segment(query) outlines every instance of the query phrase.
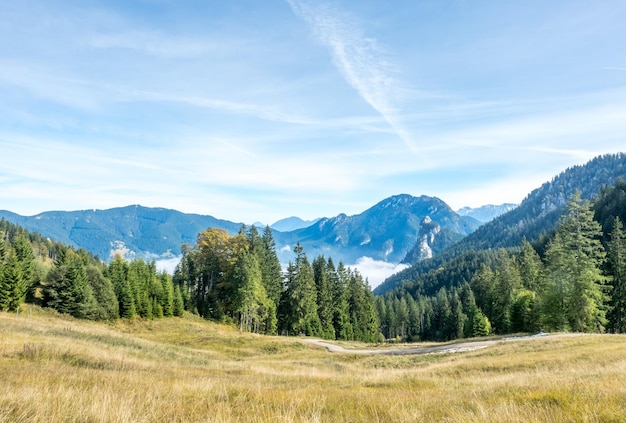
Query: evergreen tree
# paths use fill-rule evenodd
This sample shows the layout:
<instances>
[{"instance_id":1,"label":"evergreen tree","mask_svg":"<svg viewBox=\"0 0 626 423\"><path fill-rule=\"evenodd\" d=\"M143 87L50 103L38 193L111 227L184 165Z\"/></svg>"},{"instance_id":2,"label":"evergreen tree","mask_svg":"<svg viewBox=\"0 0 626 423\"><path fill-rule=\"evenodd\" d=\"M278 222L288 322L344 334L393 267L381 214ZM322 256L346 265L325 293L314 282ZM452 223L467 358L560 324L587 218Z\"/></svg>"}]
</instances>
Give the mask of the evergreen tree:
<instances>
[{"instance_id":1,"label":"evergreen tree","mask_svg":"<svg viewBox=\"0 0 626 423\"><path fill-rule=\"evenodd\" d=\"M66 251L62 258L48 274L43 292L44 296L44 305L51 307L62 313L69 314L78 318L93 318L93 312L95 305L95 300L92 289L89 285L86 271L83 263L79 256L71 251Z\"/></svg>"},{"instance_id":2,"label":"evergreen tree","mask_svg":"<svg viewBox=\"0 0 626 423\"><path fill-rule=\"evenodd\" d=\"M356 270L348 271L349 275L347 291L350 316L354 335L354 339L366 342L376 342L378 338L379 328L379 322L374 303L373 295L368 284ZM407 309L407 321L408 319L408 307Z\"/></svg>"},{"instance_id":3,"label":"evergreen tree","mask_svg":"<svg viewBox=\"0 0 626 423\"><path fill-rule=\"evenodd\" d=\"M475 296L475 301L479 309L491 320L495 314L494 310L495 284L496 276L491 268L485 264L483 264L480 269L471 280L471 288Z\"/></svg>"},{"instance_id":4,"label":"evergreen tree","mask_svg":"<svg viewBox=\"0 0 626 423\"><path fill-rule=\"evenodd\" d=\"M26 293L30 299L34 298L34 291L37 286L39 281L35 280L34 264L35 258L33 251L33 248L26 234L21 234L13 241L13 248L20 266L23 282L26 286L25 297Z\"/></svg>"},{"instance_id":5,"label":"evergreen tree","mask_svg":"<svg viewBox=\"0 0 626 423\"><path fill-rule=\"evenodd\" d=\"M500 249L499 254L498 263L495 276L495 284L493 294L493 314L490 320L493 326L494 332L502 334L509 333L511 329L511 308L515 294L521 285L521 276L517 267L513 259L509 257L505 249Z\"/></svg>"},{"instance_id":6,"label":"evergreen tree","mask_svg":"<svg viewBox=\"0 0 626 423\"><path fill-rule=\"evenodd\" d=\"M255 256L243 249L239 252L239 256L233 273L234 283L236 287L236 295L234 303L234 312L238 314L240 331L253 332L258 332L265 331L265 325L268 320L268 315L269 309L268 304L269 300L262 284L261 272Z\"/></svg>"},{"instance_id":7,"label":"evergreen tree","mask_svg":"<svg viewBox=\"0 0 626 423\"><path fill-rule=\"evenodd\" d=\"M162 272L157 276L161 284L161 291L162 293L161 298L160 305L162 309L163 316L170 317L174 315L173 306L174 308L174 288L173 284L172 279L168 273Z\"/></svg>"},{"instance_id":8,"label":"evergreen tree","mask_svg":"<svg viewBox=\"0 0 626 423\"><path fill-rule=\"evenodd\" d=\"M0 274L2 281L0 287L4 292L3 299L1 296L0 299L4 302L0 305L0 309L5 309L9 311L16 311L23 302L27 288L27 283L22 274L22 267L13 249L11 250L8 255L2 274Z\"/></svg>"},{"instance_id":9,"label":"evergreen tree","mask_svg":"<svg viewBox=\"0 0 626 423\"><path fill-rule=\"evenodd\" d=\"M554 306L558 307L556 311L563 314L557 316L548 308L545 312L549 317L548 322L554 325L556 329L570 329L574 331L603 331L606 324L604 282L600 269L605 253L600 241L601 231L599 224L593 220L593 214L588 201L583 201L577 191L568 202L567 213L560 222L555 237L548 247L546 254L548 277L551 281L552 292L548 292L548 300L556 298Z\"/></svg>"},{"instance_id":10,"label":"evergreen tree","mask_svg":"<svg viewBox=\"0 0 626 423\"><path fill-rule=\"evenodd\" d=\"M105 277L100 269L94 265L89 265L86 270L88 282L92 289L96 304L96 307L93 313L93 318L97 320L116 320L119 316L119 305L112 282L107 278Z\"/></svg>"},{"instance_id":11,"label":"evergreen tree","mask_svg":"<svg viewBox=\"0 0 626 423\"><path fill-rule=\"evenodd\" d=\"M118 253L112 260L107 269L107 274L113 285L118 302L119 315L123 318L132 318L136 316L137 312L135 305L135 296L127 278L128 270L128 264Z\"/></svg>"},{"instance_id":12,"label":"evergreen tree","mask_svg":"<svg viewBox=\"0 0 626 423\"><path fill-rule=\"evenodd\" d=\"M626 234L624 233L623 224L619 217L615 217L608 247L607 256L607 267L611 282L612 289L610 296L610 303L609 326L616 333L626 333Z\"/></svg>"},{"instance_id":13,"label":"evergreen tree","mask_svg":"<svg viewBox=\"0 0 626 423\"><path fill-rule=\"evenodd\" d=\"M536 292L541 289L540 283L541 281L542 266L541 259L531 244L524 238L522 242L521 251L519 255L519 269L522 285L525 289Z\"/></svg>"},{"instance_id":14,"label":"evergreen tree","mask_svg":"<svg viewBox=\"0 0 626 423\"><path fill-rule=\"evenodd\" d=\"M334 307L332 295L329 283L329 277L327 263L323 256L319 256L314 260L312 265L317 294L318 315L321 326L321 337L328 339L336 339L334 324L333 326Z\"/></svg>"},{"instance_id":15,"label":"evergreen tree","mask_svg":"<svg viewBox=\"0 0 626 423\"><path fill-rule=\"evenodd\" d=\"M281 305L283 321L283 327L287 333L296 335L301 334L316 336L321 332L321 326L317 312L317 303L315 283L311 266L301 246L298 242L294 249L296 256L296 260L294 264L290 263L287 270L286 287L284 294L281 300Z\"/></svg>"},{"instance_id":16,"label":"evergreen tree","mask_svg":"<svg viewBox=\"0 0 626 423\"><path fill-rule=\"evenodd\" d=\"M347 268L340 262L336 269L331 258L329 258L327 264L327 269L329 280L329 285L333 300L333 323L336 339L343 340L349 340L354 338L354 330L351 322L350 313L350 307L348 297L348 281L349 277Z\"/></svg>"},{"instance_id":17,"label":"evergreen tree","mask_svg":"<svg viewBox=\"0 0 626 423\"><path fill-rule=\"evenodd\" d=\"M173 315L177 317L182 317L184 313L184 302L182 294L181 295L180 285L176 284L174 288L173 309Z\"/></svg>"},{"instance_id":18,"label":"evergreen tree","mask_svg":"<svg viewBox=\"0 0 626 423\"><path fill-rule=\"evenodd\" d=\"M276 253L275 242L270 227L266 225L262 238L263 247L261 257L259 261L263 283L269 299L277 306L280 300L282 289L282 269Z\"/></svg>"}]
</instances>

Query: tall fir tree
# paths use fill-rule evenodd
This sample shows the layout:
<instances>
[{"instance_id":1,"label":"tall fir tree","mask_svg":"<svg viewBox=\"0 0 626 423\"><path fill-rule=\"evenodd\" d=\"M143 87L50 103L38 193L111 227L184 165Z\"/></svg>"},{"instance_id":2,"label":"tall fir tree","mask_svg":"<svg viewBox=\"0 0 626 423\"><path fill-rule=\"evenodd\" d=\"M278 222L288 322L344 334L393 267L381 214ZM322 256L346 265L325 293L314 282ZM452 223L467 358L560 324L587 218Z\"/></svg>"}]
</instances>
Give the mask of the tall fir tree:
<instances>
[{"instance_id":1,"label":"tall fir tree","mask_svg":"<svg viewBox=\"0 0 626 423\"><path fill-rule=\"evenodd\" d=\"M555 237L550 243L546 252L546 266L549 283L545 313L548 317L547 322L556 329L567 329L580 332L602 332L606 324L606 312L605 308L606 296L604 284L605 279L601 273L600 267L605 257L605 251L600 241L601 233L600 225L593 218L593 212L588 201L582 200L578 191L568 200L567 211L559 223ZM550 307L556 307L553 311Z\"/></svg>"},{"instance_id":2,"label":"tall fir tree","mask_svg":"<svg viewBox=\"0 0 626 423\"><path fill-rule=\"evenodd\" d=\"M282 315L283 319L282 326L284 331L289 334L296 335L300 334L318 336L321 331L321 326L317 312L317 301L315 283L312 269L300 243L293 248L296 255L296 261L288 266L286 280L286 287L281 302Z\"/></svg>"},{"instance_id":3,"label":"tall fir tree","mask_svg":"<svg viewBox=\"0 0 626 423\"><path fill-rule=\"evenodd\" d=\"M5 309L9 311L16 311L24 301L27 288L27 283L24 277L23 278L22 268L14 250L10 250L4 266L4 270L0 276L2 283L0 283L0 289L4 289L3 304L0 304L0 309Z\"/></svg>"},{"instance_id":4,"label":"tall fir tree","mask_svg":"<svg viewBox=\"0 0 626 423\"><path fill-rule=\"evenodd\" d=\"M614 217L613 228L610 235L610 240L607 247L607 268L612 289L610 295L609 327L613 332L620 333L626 333L626 235L624 231L623 223L619 217Z\"/></svg>"},{"instance_id":5,"label":"tall fir tree","mask_svg":"<svg viewBox=\"0 0 626 423\"><path fill-rule=\"evenodd\" d=\"M333 320L334 310L332 294L330 289L328 269L326 260L323 256L319 256L312 263L314 277L317 293L318 314L321 326L321 337L328 339L336 339L335 328L333 324Z\"/></svg>"}]
</instances>

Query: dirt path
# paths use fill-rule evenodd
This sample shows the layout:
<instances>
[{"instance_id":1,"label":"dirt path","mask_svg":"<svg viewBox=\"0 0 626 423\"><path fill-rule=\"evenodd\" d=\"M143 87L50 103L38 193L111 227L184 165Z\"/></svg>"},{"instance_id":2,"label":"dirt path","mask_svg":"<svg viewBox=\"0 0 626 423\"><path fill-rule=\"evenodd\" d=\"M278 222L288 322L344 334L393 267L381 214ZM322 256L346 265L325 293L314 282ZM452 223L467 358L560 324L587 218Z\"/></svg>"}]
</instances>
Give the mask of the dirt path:
<instances>
[{"instance_id":1,"label":"dirt path","mask_svg":"<svg viewBox=\"0 0 626 423\"><path fill-rule=\"evenodd\" d=\"M312 345L325 348L328 352L337 353L367 355L416 355L438 353L452 353L472 351L488 347L498 343L532 339L549 336L565 336L562 334L551 335L542 333L537 335L517 337L505 338L494 340L487 340L471 341L448 344L428 346L387 349L346 349L341 346L333 344L329 342L316 339L306 339L306 342Z\"/></svg>"}]
</instances>

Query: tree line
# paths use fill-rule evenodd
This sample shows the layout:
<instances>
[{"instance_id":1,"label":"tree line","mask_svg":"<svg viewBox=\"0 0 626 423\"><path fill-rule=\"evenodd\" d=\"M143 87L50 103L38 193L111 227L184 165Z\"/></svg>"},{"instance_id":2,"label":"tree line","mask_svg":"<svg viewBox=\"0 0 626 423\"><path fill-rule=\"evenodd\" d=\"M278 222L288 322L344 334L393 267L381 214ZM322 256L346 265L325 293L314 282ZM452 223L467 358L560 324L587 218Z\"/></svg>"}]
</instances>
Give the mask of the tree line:
<instances>
[{"instance_id":1,"label":"tree line","mask_svg":"<svg viewBox=\"0 0 626 423\"><path fill-rule=\"evenodd\" d=\"M377 298L377 307L381 324L381 331L385 337L409 340L449 340L464 337L480 336L491 333L500 334L542 331L610 332L623 333L626 329L626 236L624 232L624 220L626 216L626 182L618 179L614 187L604 187L594 202L582 200L578 191L568 199L566 211L552 233L542 235L534 245L524 239L519 247L466 252L416 280Z\"/></svg>"},{"instance_id":2,"label":"tree line","mask_svg":"<svg viewBox=\"0 0 626 423\"><path fill-rule=\"evenodd\" d=\"M137 259L128 262L117 255L108 265L83 249L75 249L43 238L37 234L31 234L27 231L2 219L0 223L0 310L17 311L24 302L52 308L62 313L85 319L96 320L114 320L120 317L129 318L137 316L150 319L171 316L180 316L183 312L182 296L167 273L157 271L155 263Z\"/></svg>"},{"instance_id":3,"label":"tree line","mask_svg":"<svg viewBox=\"0 0 626 423\"><path fill-rule=\"evenodd\" d=\"M370 342L386 339L409 340L447 340L491 334L545 331L626 332L626 182L618 178L614 187L604 187L593 203L582 199L578 192L567 200L567 210L553 230L538 237L532 244L524 239L518 247L466 251L450 260L431 259L438 266L383 296L374 297L366 280L356 271L320 255L310 262L299 242L293 249L295 258L285 269L281 268L271 230L267 226L261 235L256 227L242 227L235 236L216 228L199 233L195 246L182 245L182 258L172 275L157 271L155 263L137 259L129 262L116 255L108 265L83 249L75 249L43 238L0 219L0 310L16 311L26 302L52 308L75 317L96 320L139 317L148 319L182 315L185 310L208 319L236 324L241 331L269 334L318 336L327 339L360 340Z\"/></svg>"},{"instance_id":4,"label":"tree line","mask_svg":"<svg viewBox=\"0 0 626 423\"><path fill-rule=\"evenodd\" d=\"M299 243L294 248L295 260L283 270L278 260L271 230L267 227L261 236L256 227L242 227L239 233L233 236L221 229L208 229L200 233L194 246L182 245L182 258L173 275L157 271L155 263L139 259L128 261L118 255L107 264L83 249L75 249L43 238L2 220L0 224L0 310L15 311L25 302L51 308L78 318L97 320L110 320L139 317L149 319L182 315L185 310L208 319L237 324L241 331L270 334L318 336L327 339L338 339L372 341L378 340L379 326L374 297L366 280L357 272L322 256L310 262Z\"/></svg>"},{"instance_id":5,"label":"tree line","mask_svg":"<svg viewBox=\"0 0 626 423\"><path fill-rule=\"evenodd\" d=\"M283 271L276 255L275 244L270 228L266 227L262 235L254 225L247 229L244 225L237 235L230 236L226 230L212 228L199 233L196 246L183 245L183 256L172 277L176 285L181 287L185 308L206 318L236 323L242 331L271 334L316 336L328 339L338 339L372 341L378 338L378 320L373 295L367 283L359 273L346 267L341 262L336 268L331 258L317 257L311 263L299 243L294 247L295 260Z\"/></svg>"}]
</instances>

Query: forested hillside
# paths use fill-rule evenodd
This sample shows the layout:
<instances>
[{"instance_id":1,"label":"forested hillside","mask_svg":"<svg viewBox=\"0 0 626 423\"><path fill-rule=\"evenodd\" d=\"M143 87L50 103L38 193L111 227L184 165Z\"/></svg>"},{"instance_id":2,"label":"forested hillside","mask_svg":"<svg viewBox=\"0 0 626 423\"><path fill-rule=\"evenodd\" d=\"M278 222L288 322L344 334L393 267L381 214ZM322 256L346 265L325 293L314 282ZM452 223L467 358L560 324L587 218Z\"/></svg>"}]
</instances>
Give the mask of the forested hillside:
<instances>
[{"instance_id":1,"label":"forested hillside","mask_svg":"<svg viewBox=\"0 0 626 423\"><path fill-rule=\"evenodd\" d=\"M569 197L553 231L532 244L523 238L518 245L507 248L469 249L449 259L439 256L429 262L430 269L422 267L424 273L376 299L382 331L385 336L411 340L443 340L484 335L490 333L502 334L518 332L555 331L601 332L608 331L620 333L626 331L626 238L623 227L626 214L626 184L623 179L617 179L614 186L604 186L593 202L582 198L581 192L576 191Z\"/></svg>"},{"instance_id":2,"label":"forested hillside","mask_svg":"<svg viewBox=\"0 0 626 423\"><path fill-rule=\"evenodd\" d=\"M114 320L120 318L136 318L151 319L183 315L184 309L208 319L229 323L236 323L241 331L271 334L310 335L331 339L374 341L378 339L379 329L373 294L366 281L356 272L321 256L310 262L299 243L295 248L296 259L283 274L276 252L272 233L268 227L261 237L255 227L243 228L233 237L226 230L213 228L201 232L194 247L182 245L184 256L173 277L164 272L157 272L155 263L137 259L127 261L118 254L108 265L87 252L42 238L2 219L0 223L0 310L19 312L25 302L51 308L78 318L96 320Z\"/></svg>"},{"instance_id":3,"label":"forested hillside","mask_svg":"<svg viewBox=\"0 0 626 423\"><path fill-rule=\"evenodd\" d=\"M600 193L603 186L613 185L618 178L626 178L626 153L598 156L586 164L569 168L554 178L529 194L517 208L481 226L475 231L431 260L421 262L388 278L385 282L376 288L375 294L381 295L407 282L416 281L430 271L439 267L447 261L465 254L486 249L518 247L524 239L534 244L543 244L554 229L560 216L564 213L567 200L574 192L579 191L582 199L590 200Z\"/></svg>"},{"instance_id":4,"label":"forested hillside","mask_svg":"<svg viewBox=\"0 0 626 423\"><path fill-rule=\"evenodd\" d=\"M193 243L197 234L208 227L223 228L234 234L242 224L219 219L209 216L183 213L173 210L161 208L150 208L137 205L104 210L58 211L45 212L34 216L22 216L5 211L0 211L0 216L33 232L44 234L55 241L79 248L84 248L106 261L112 258L118 251L130 258L135 257L139 258L154 257L170 254L178 255L182 243Z\"/></svg>"},{"instance_id":5,"label":"forested hillside","mask_svg":"<svg viewBox=\"0 0 626 423\"><path fill-rule=\"evenodd\" d=\"M0 224L0 310L18 311L22 303L27 302L51 308L74 317L95 320L112 320L122 317L156 318L183 314L182 299L179 290L174 287L171 276L163 272L157 272L154 262L149 263L139 259L128 262L117 255L108 266L84 249L77 249L51 241L1 219Z\"/></svg>"}]
</instances>

